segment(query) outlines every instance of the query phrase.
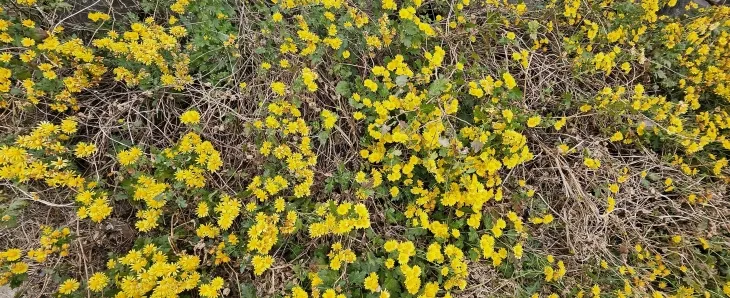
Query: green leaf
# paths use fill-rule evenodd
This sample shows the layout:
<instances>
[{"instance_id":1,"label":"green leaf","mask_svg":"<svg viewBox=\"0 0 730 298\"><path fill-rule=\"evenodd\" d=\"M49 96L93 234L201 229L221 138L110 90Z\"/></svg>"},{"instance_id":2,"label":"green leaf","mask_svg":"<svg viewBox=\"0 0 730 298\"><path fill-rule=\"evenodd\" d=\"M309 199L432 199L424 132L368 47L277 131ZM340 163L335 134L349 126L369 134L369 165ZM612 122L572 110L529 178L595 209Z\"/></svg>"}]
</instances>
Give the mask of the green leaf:
<instances>
[{"instance_id":1,"label":"green leaf","mask_svg":"<svg viewBox=\"0 0 730 298\"><path fill-rule=\"evenodd\" d=\"M249 284L241 284L240 287L240 297L245 298L254 298L258 297L256 294L256 290L254 286Z\"/></svg>"},{"instance_id":2,"label":"green leaf","mask_svg":"<svg viewBox=\"0 0 730 298\"><path fill-rule=\"evenodd\" d=\"M424 114L429 114L435 110L436 106L433 104L423 104L421 107L421 112Z\"/></svg>"},{"instance_id":3,"label":"green leaf","mask_svg":"<svg viewBox=\"0 0 730 298\"><path fill-rule=\"evenodd\" d=\"M336 94L340 95L344 97L350 97L351 93L349 83L345 81L339 81L335 89Z\"/></svg>"},{"instance_id":4,"label":"green leaf","mask_svg":"<svg viewBox=\"0 0 730 298\"><path fill-rule=\"evenodd\" d=\"M440 95L445 89L448 82L448 80L441 78L440 78L431 83L429 87L428 96L430 97L434 97Z\"/></svg>"},{"instance_id":5,"label":"green leaf","mask_svg":"<svg viewBox=\"0 0 730 298\"><path fill-rule=\"evenodd\" d=\"M469 259L473 261L478 261L479 257L479 253L477 249L475 248L470 250L469 251Z\"/></svg>"},{"instance_id":6,"label":"green leaf","mask_svg":"<svg viewBox=\"0 0 730 298\"><path fill-rule=\"evenodd\" d=\"M397 86L398 85L399 87L403 87L407 84L408 80L408 77L404 75L399 75L401 76L397 76L395 80Z\"/></svg>"},{"instance_id":7,"label":"green leaf","mask_svg":"<svg viewBox=\"0 0 730 298\"><path fill-rule=\"evenodd\" d=\"M329 131L328 131L322 130L324 131L320 131L317 136L318 136L320 143L324 143L328 140L330 135Z\"/></svg>"},{"instance_id":8,"label":"green leaf","mask_svg":"<svg viewBox=\"0 0 730 298\"><path fill-rule=\"evenodd\" d=\"M175 201L180 208L186 208L188 206L187 202L184 197L177 197Z\"/></svg>"},{"instance_id":9,"label":"green leaf","mask_svg":"<svg viewBox=\"0 0 730 298\"><path fill-rule=\"evenodd\" d=\"M349 275L349 282L351 282L355 284L361 284L363 283L365 278L368 274L368 272L361 270L362 271L350 272Z\"/></svg>"}]
</instances>

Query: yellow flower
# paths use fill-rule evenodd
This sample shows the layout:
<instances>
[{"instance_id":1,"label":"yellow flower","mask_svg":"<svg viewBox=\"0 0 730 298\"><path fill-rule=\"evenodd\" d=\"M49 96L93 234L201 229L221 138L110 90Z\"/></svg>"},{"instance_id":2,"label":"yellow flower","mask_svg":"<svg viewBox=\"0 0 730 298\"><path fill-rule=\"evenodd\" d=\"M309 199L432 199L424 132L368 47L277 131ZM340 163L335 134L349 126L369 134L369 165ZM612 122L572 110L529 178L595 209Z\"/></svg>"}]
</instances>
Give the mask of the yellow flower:
<instances>
[{"instance_id":1,"label":"yellow flower","mask_svg":"<svg viewBox=\"0 0 730 298\"><path fill-rule=\"evenodd\" d=\"M94 274L88 279L88 288L93 292L101 292L107 285L109 280L107 276L102 272L98 272Z\"/></svg>"},{"instance_id":2,"label":"yellow flower","mask_svg":"<svg viewBox=\"0 0 730 298\"><path fill-rule=\"evenodd\" d=\"M79 142L76 146L74 153L75 156L81 158L87 157L95 153L97 150L96 146L94 144L83 142Z\"/></svg>"},{"instance_id":3,"label":"yellow flower","mask_svg":"<svg viewBox=\"0 0 730 298\"><path fill-rule=\"evenodd\" d=\"M31 39L26 37L21 40L21 45L25 47L30 47L34 45L35 45L35 40Z\"/></svg>"},{"instance_id":4,"label":"yellow flower","mask_svg":"<svg viewBox=\"0 0 730 298\"><path fill-rule=\"evenodd\" d=\"M24 27L31 28L31 29L35 27L35 22L29 19L24 19L22 22L22 24Z\"/></svg>"},{"instance_id":5,"label":"yellow flower","mask_svg":"<svg viewBox=\"0 0 730 298\"><path fill-rule=\"evenodd\" d=\"M520 259L522 258L523 254L523 248L522 243L517 243L513 248L513 253L514 251L515 258Z\"/></svg>"},{"instance_id":6,"label":"yellow flower","mask_svg":"<svg viewBox=\"0 0 730 298\"><path fill-rule=\"evenodd\" d=\"M0 252L0 257L4 257L7 261L11 261L10 262L18 260L22 256L22 252L21 250L16 248L17 249L10 249L4 252Z\"/></svg>"},{"instance_id":7,"label":"yellow flower","mask_svg":"<svg viewBox=\"0 0 730 298\"><path fill-rule=\"evenodd\" d=\"M506 72L502 74L503 79L505 83L505 85L508 89L512 89L517 86L516 82L514 78L509 72Z\"/></svg>"},{"instance_id":8,"label":"yellow flower","mask_svg":"<svg viewBox=\"0 0 730 298\"><path fill-rule=\"evenodd\" d=\"M503 234L503 230L506 226L506 222L502 219L501 218L497 220L497 221L493 226L491 230L494 235L495 238L499 238Z\"/></svg>"},{"instance_id":9,"label":"yellow flower","mask_svg":"<svg viewBox=\"0 0 730 298\"><path fill-rule=\"evenodd\" d=\"M551 214L545 214L547 215L543 216L542 220L544 224L548 224L552 222L554 219L553 215Z\"/></svg>"},{"instance_id":10,"label":"yellow flower","mask_svg":"<svg viewBox=\"0 0 730 298\"><path fill-rule=\"evenodd\" d=\"M7 63L12 59L13 55L9 53L5 52L5 53L0 54L0 62L4 62Z\"/></svg>"},{"instance_id":11,"label":"yellow flower","mask_svg":"<svg viewBox=\"0 0 730 298\"><path fill-rule=\"evenodd\" d=\"M607 205L606 212L607 214L613 212L615 209L615 203L616 203L614 198L609 196L607 199Z\"/></svg>"},{"instance_id":12,"label":"yellow flower","mask_svg":"<svg viewBox=\"0 0 730 298\"><path fill-rule=\"evenodd\" d=\"M391 197L395 197L399 194L399 190L398 187L394 186L389 190L389 192L391 196Z\"/></svg>"},{"instance_id":13,"label":"yellow flower","mask_svg":"<svg viewBox=\"0 0 730 298\"><path fill-rule=\"evenodd\" d=\"M373 92L376 92L378 88L378 84L373 81L369 79L366 79L364 82L364 86L369 89Z\"/></svg>"},{"instance_id":14,"label":"yellow flower","mask_svg":"<svg viewBox=\"0 0 730 298\"><path fill-rule=\"evenodd\" d=\"M224 283L224 280L220 277L215 277L210 283L206 284L201 284L199 288L199 292L200 296L208 298L214 298L219 296L218 293L222 288Z\"/></svg>"},{"instance_id":15,"label":"yellow flower","mask_svg":"<svg viewBox=\"0 0 730 298\"><path fill-rule=\"evenodd\" d=\"M91 21L96 22L100 20L105 21L109 20L110 19L110 15L100 12L90 12L89 14L88 12L88 17Z\"/></svg>"},{"instance_id":16,"label":"yellow flower","mask_svg":"<svg viewBox=\"0 0 730 298\"><path fill-rule=\"evenodd\" d=\"M322 110L321 115L321 116L323 120L323 127L328 130L333 129L338 118L336 114L328 110Z\"/></svg>"},{"instance_id":17,"label":"yellow flower","mask_svg":"<svg viewBox=\"0 0 730 298\"><path fill-rule=\"evenodd\" d=\"M308 298L308 295L306 291L302 288L298 286L297 286L292 289L292 293L291 298Z\"/></svg>"},{"instance_id":18,"label":"yellow flower","mask_svg":"<svg viewBox=\"0 0 730 298\"><path fill-rule=\"evenodd\" d=\"M623 62L620 67L624 72L625 73L629 73L631 71L631 67L630 63L626 62ZM676 0L672 0L675 1L676 4Z\"/></svg>"},{"instance_id":19,"label":"yellow flower","mask_svg":"<svg viewBox=\"0 0 730 298\"><path fill-rule=\"evenodd\" d=\"M11 264L9 267L10 272L16 275L20 275L21 274L26 273L29 267L27 263L23 262L18 262Z\"/></svg>"},{"instance_id":20,"label":"yellow flower","mask_svg":"<svg viewBox=\"0 0 730 298\"><path fill-rule=\"evenodd\" d=\"M316 80L318 77L317 73L310 69L305 67L302 71L302 80L305 85L306 86L308 91L313 92L318 90L318 87L316 83Z\"/></svg>"},{"instance_id":21,"label":"yellow flower","mask_svg":"<svg viewBox=\"0 0 730 298\"><path fill-rule=\"evenodd\" d=\"M391 252L397 249L398 247L398 241L396 240L389 240L384 244L384 248L387 252Z\"/></svg>"},{"instance_id":22,"label":"yellow flower","mask_svg":"<svg viewBox=\"0 0 730 298\"><path fill-rule=\"evenodd\" d=\"M58 291L59 293L68 295L74 292L79 288L80 284L76 279L67 279L60 285Z\"/></svg>"},{"instance_id":23,"label":"yellow flower","mask_svg":"<svg viewBox=\"0 0 730 298\"><path fill-rule=\"evenodd\" d=\"M591 169L598 169L601 165L601 164L600 160L587 157L585 158L584 159L584 165Z\"/></svg>"},{"instance_id":24,"label":"yellow flower","mask_svg":"<svg viewBox=\"0 0 730 298\"><path fill-rule=\"evenodd\" d=\"M710 248L710 244L708 240L702 237L699 237L698 240L701 244L704 250L708 250Z\"/></svg>"},{"instance_id":25,"label":"yellow flower","mask_svg":"<svg viewBox=\"0 0 730 298\"><path fill-rule=\"evenodd\" d=\"M185 112L180 116L180 119L182 123L187 125L198 124L200 120L200 113L194 110L189 110Z\"/></svg>"},{"instance_id":26,"label":"yellow flower","mask_svg":"<svg viewBox=\"0 0 730 298\"><path fill-rule=\"evenodd\" d=\"M502 115L505 119L507 123L511 123L512 119L513 119L514 115L512 111L508 109L506 109L502 111Z\"/></svg>"},{"instance_id":27,"label":"yellow flower","mask_svg":"<svg viewBox=\"0 0 730 298\"><path fill-rule=\"evenodd\" d=\"M442 253L441 252L441 247L437 242L433 242L435 243L430 244L428 248L427 247L426 259L430 262L442 263L444 261L444 257Z\"/></svg>"},{"instance_id":28,"label":"yellow flower","mask_svg":"<svg viewBox=\"0 0 730 298\"><path fill-rule=\"evenodd\" d=\"M280 82L276 81L278 82L273 82L270 87L271 87L272 91L274 92L280 96L284 96L286 92L286 87L287 87L284 83Z\"/></svg>"},{"instance_id":29,"label":"yellow flower","mask_svg":"<svg viewBox=\"0 0 730 298\"><path fill-rule=\"evenodd\" d=\"M257 276L261 275L266 270L273 264L274 260L270 255L260 256L262 255L255 255L252 260L252 264L254 268L254 274Z\"/></svg>"},{"instance_id":30,"label":"yellow flower","mask_svg":"<svg viewBox=\"0 0 730 298\"><path fill-rule=\"evenodd\" d=\"M402 265L401 270L405 278L404 284L409 294L415 295L419 290L421 286L421 281L420 277L421 273L421 269L418 265L411 267L407 265Z\"/></svg>"},{"instance_id":31,"label":"yellow flower","mask_svg":"<svg viewBox=\"0 0 730 298\"><path fill-rule=\"evenodd\" d=\"M545 281L549 282L549 281L553 280L554 276L554 270L551 266L547 265L544 268L543 272L545 276Z\"/></svg>"},{"instance_id":32,"label":"yellow flower","mask_svg":"<svg viewBox=\"0 0 730 298\"><path fill-rule=\"evenodd\" d=\"M99 222L110 215L112 210L105 198L96 198L92 204L88 206L88 215L91 219L93 221L98 223Z\"/></svg>"},{"instance_id":33,"label":"yellow flower","mask_svg":"<svg viewBox=\"0 0 730 298\"><path fill-rule=\"evenodd\" d=\"M534 116L529 118L527 122L527 126L533 128L531 127L535 127L541 123L542 118L538 115L539 116Z\"/></svg>"},{"instance_id":34,"label":"yellow flower","mask_svg":"<svg viewBox=\"0 0 730 298\"><path fill-rule=\"evenodd\" d=\"M397 5L394 0L383 0L382 3L381 7L386 10L395 10L397 9Z\"/></svg>"},{"instance_id":35,"label":"yellow flower","mask_svg":"<svg viewBox=\"0 0 730 298\"><path fill-rule=\"evenodd\" d=\"M208 216L209 212L209 207L207 203L202 201L198 204L196 211L196 216L199 218L203 218Z\"/></svg>"},{"instance_id":36,"label":"yellow flower","mask_svg":"<svg viewBox=\"0 0 730 298\"><path fill-rule=\"evenodd\" d=\"M137 162L138 158L142 156L142 150L136 147L129 148L131 149L121 151L117 156L121 165L127 166L131 165Z\"/></svg>"},{"instance_id":37,"label":"yellow flower","mask_svg":"<svg viewBox=\"0 0 730 298\"><path fill-rule=\"evenodd\" d=\"M561 144L557 146L557 148L560 154L566 154L570 151L570 147L566 144Z\"/></svg>"},{"instance_id":38,"label":"yellow flower","mask_svg":"<svg viewBox=\"0 0 730 298\"><path fill-rule=\"evenodd\" d=\"M364 282L364 288L372 292L377 292L379 288L378 276L376 272L372 272L365 278Z\"/></svg>"},{"instance_id":39,"label":"yellow flower","mask_svg":"<svg viewBox=\"0 0 730 298\"><path fill-rule=\"evenodd\" d=\"M615 194L619 192L619 185L615 183L611 183L610 185L609 183L609 189L611 192L611 193Z\"/></svg>"},{"instance_id":40,"label":"yellow flower","mask_svg":"<svg viewBox=\"0 0 730 298\"><path fill-rule=\"evenodd\" d=\"M601 290L599 286L598 285L594 285L591 290L593 297L600 297Z\"/></svg>"},{"instance_id":41,"label":"yellow flower","mask_svg":"<svg viewBox=\"0 0 730 298\"><path fill-rule=\"evenodd\" d=\"M621 131L617 131L611 136L610 141L615 142L616 142L620 141L624 139L624 137Z\"/></svg>"},{"instance_id":42,"label":"yellow flower","mask_svg":"<svg viewBox=\"0 0 730 298\"><path fill-rule=\"evenodd\" d=\"M18 5L31 6L35 4L37 0L17 0ZM0 12L2 12L3 11L1 7L0 8Z\"/></svg>"},{"instance_id":43,"label":"yellow flower","mask_svg":"<svg viewBox=\"0 0 730 298\"><path fill-rule=\"evenodd\" d=\"M219 215L217 222L222 230L227 230L232 224L236 217L240 214L240 210L242 206L238 199L233 198L227 195L222 195L221 202L216 205L215 210Z\"/></svg>"},{"instance_id":44,"label":"yellow flower","mask_svg":"<svg viewBox=\"0 0 730 298\"><path fill-rule=\"evenodd\" d=\"M275 201L274 205L275 211L278 212L282 212L285 210L286 206L285 200L283 198L279 198Z\"/></svg>"}]
</instances>

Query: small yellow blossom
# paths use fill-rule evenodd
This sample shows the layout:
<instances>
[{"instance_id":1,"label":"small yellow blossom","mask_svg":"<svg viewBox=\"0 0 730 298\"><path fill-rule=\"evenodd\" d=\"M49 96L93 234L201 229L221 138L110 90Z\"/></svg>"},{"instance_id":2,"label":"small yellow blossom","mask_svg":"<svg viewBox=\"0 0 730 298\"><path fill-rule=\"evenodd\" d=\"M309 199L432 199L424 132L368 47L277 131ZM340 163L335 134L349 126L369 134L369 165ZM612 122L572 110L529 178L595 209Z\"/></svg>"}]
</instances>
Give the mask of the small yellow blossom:
<instances>
[{"instance_id":1,"label":"small yellow blossom","mask_svg":"<svg viewBox=\"0 0 730 298\"><path fill-rule=\"evenodd\" d=\"M200 121L200 113L194 110L189 110L185 112L180 116L181 123L188 125L198 124Z\"/></svg>"}]
</instances>

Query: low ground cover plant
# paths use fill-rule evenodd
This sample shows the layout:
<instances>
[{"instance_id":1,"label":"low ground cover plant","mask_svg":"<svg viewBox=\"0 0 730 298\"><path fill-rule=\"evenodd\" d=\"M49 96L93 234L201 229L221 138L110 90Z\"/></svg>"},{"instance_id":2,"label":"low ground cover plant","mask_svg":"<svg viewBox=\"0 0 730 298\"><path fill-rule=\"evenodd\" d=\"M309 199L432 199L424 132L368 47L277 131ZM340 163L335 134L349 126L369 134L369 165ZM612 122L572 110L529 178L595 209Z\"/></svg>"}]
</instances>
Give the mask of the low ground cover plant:
<instances>
[{"instance_id":1,"label":"low ground cover plant","mask_svg":"<svg viewBox=\"0 0 730 298\"><path fill-rule=\"evenodd\" d=\"M730 297L730 202L728 198L730 139L730 7L669 0L546 1L452 0L282 0L260 1L198 0L140 0L81 3L59 0L7 0L0 7L0 284L17 289L16 295L31 297L324 297Z\"/></svg>"}]
</instances>

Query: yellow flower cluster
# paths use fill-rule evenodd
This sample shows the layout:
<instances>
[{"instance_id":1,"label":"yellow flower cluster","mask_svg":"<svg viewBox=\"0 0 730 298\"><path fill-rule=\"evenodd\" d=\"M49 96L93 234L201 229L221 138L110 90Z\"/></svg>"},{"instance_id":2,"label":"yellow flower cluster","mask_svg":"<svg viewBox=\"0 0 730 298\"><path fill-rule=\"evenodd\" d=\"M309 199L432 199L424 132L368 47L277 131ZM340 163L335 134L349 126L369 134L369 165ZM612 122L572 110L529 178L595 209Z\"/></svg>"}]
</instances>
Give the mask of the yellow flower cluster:
<instances>
[{"instance_id":1,"label":"yellow flower cluster","mask_svg":"<svg viewBox=\"0 0 730 298\"><path fill-rule=\"evenodd\" d=\"M124 166L130 166L136 163L137 163L138 159L143 156L143 153L141 149L137 147L132 147L129 149L120 151L117 155L118 160L121 165Z\"/></svg>"},{"instance_id":2,"label":"yellow flower cluster","mask_svg":"<svg viewBox=\"0 0 730 298\"><path fill-rule=\"evenodd\" d=\"M519 131L523 126L536 127L542 123L542 117L534 115L527 121L502 104L519 85L511 72L502 72L500 81L488 76L470 84L469 93L477 99L488 95L489 102L475 107L478 112L472 125L459 122L455 126L451 121L459 111L460 102L448 82L436 89L425 84L431 82L439 83L437 74L446 58L446 51L437 45L433 51L423 53L424 63L417 64L402 55L396 55L384 65L375 65L350 100L357 109L352 116L357 121L367 119L365 125L369 139L359 154L367 168L355 174L355 180L361 187L356 194L361 200L370 197L410 198L404 213L413 226L427 229L439 240L460 239L460 230L451 227L452 223L428 218L436 208L443 206L459 218L466 216L469 228L478 229L482 223L482 210L491 199L498 202L503 199L502 179L499 175L501 168L511 169L534 158L527 145L527 138ZM462 251L453 244L433 244L426 255L430 262L449 263L439 272L445 277L443 283L431 282L422 286L421 267L408 264L409 259L417 254L414 242L389 242L385 244L387 252L397 251L405 286L409 293L432 297L443 287L447 290L466 287L467 268ZM369 216L365 207L348 202L327 202L318 207L315 214L321 218L309 224L309 235L316 238L331 234L342 235L360 226L369 228ZM261 201L278 194L290 184L282 175L266 178L255 177L248 189ZM256 126L269 130L296 131L296 126L284 123L277 116L286 112L288 106L276 102L268 107L270 115ZM300 55L309 56L324 37L317 36L302 18L296 16L299 40L304 42ZM400 18L414 24L427 36L434 36L436 31L417 16L416 10L421 4L405 5L398 12ZM371 50L381 48L391 31L383 30L381 36L367 35L364 40ZM267 157L282 147L274 141L265 140L260 147L260 153ZM525 235L525 226L515 212L509 212L510 223L520 235ZM323 110L321 116L326 130L332 128L337 119L333 112ZM492 243L496 266L507 257L507 250ZM297 53L298 46L292 39L282 42L281 53ZM281 97L287 95L287 86L282 82L273 82L270 88ZM378 289L377 274L364 283L366 288L374 292ZM502 219L492 230L497 238L508 226ZM517 242L512 248L517 259L523 256L522 242ZM517 52L520 64L526 68L529 52ZM340 269L338 254L332 253L330 268ZM396 3L381 3L385 10L399 10ZM303 290L292 290L292 296L301 297ZM335 13L327 11L324 17L333 20ZM325 31L336 34L338 28L330 26ZM415 74L411 69L419 65L421 73ZM413 174L424 171L429 179ZM310 277L314 287L318 278ZM325 290L334 296L338 292ZM463 71L463 65L456 70Z\"/></svg>"},{"instance_id":3,"label":"yellow flower cluster","mask_svg":"<svg viewBox=\"0 0 730 298\"><path fill-rule=\"evenodd\" d=\"M256 121L253 127L267 132L259 150L261 155L270 159L271 163L285 168L288 178L281 175L255 176L247 188L261 201L266 201L270 196L287 194L288 187L292 184L293 197L300 198L310 195L310 188L314 181L314 175L313 168L316 164L316 156L311 148L310 128L305 122L299 109L287 101L278 101L268 105L269 114L264 121ZM290 146L291 142L296 142L296 146Z\"/></svg>"},{"instance_id":4,"label":"yellow flower cluster","mask_svg":"<svg viewBox=\"0 0 730 298\"><path fill-rule=\"evenodd\" d=\"M272 265L275 260L268 254L271 249L278 241L278 236L280 231L277 225L280 219L278 214L268 215L262 212L258 212L255 217L255 223L247 230L248 242L246 246L246 251L254 253L252 260L255 275L260 275ZM292 230L286 232L292 232Z\"/></svg>"},{"instance_id":5,"label":"yellow flower cluster","mask_svg":"<svg viewBox=\"0 0 730 298\"><path fill-rule=\"evenodd\" d=\"M110 205L105 192L93 190L96 186L96 182L89 182L74 170L68 167L68 160L63 157L68 157L69 150L63 143L77 131L77 123L74 118L67 118L58 125L46 122L40 123L30 134L18 136L14 146L0 146L0 179L13 181L17 183L26 183L30 180L42 180L50 187L67 187L78 192L76 199L81 205L76 212L80 219L89 218L95 222L99 222L111 214L112 209ZM82 143L77 146L76 156L80 151L84 155L97 149L93 144ZM51 158L55 158L54 162Z\"/></svg>"},{"instance_id":6,"label":"yellow flower cluster","mask_svg":"<svg viewBox=\"0 0 730 298\"><path fill-rule=\"evenodd\" d=\"M190 132L181 138L176 147L164 149L163 153L167 158L172 159L181 154L191 154L195 162L194 164L188 166L184 169L178 169L175 173L175 180L183 183L190 188L202 188L205 184L205 179L203 175L206 171L211 172L215 172L222 166L222 162L220 154L209 141L203 141L199 135L193 132Z\"/></svg>"},{"instance_id":7,"label":"yellow flower cluster","mask_svg":"<svg viewBox=\"0 0 730 298\"><path fill-rule=\"evenodd\" d=\"M355 253L349 249L343 249L342 242L336 242L332 244L331 249L328 255L330 260L329 267L333 270L340 270L343 263L347 264L355 262L356 257Z\"/></svg>"},{"instance_id":8,"label":"yellow flower cluster","mask_svg":"<svg viewBox=\"0 0 730 298\"><path fill-rule=\"evenodd\" d=\"M180 185L171 185L163 180L159 180L152 176L137 172L129 172L134 174L131 180L133 193L131 196L133 201L142 201L145 207L137 211L136 216L139 220L134 224L140 232L149 232L158 227L159 218L164 214L163 210L172 195L171 191L178 188L199 189L205 186L205 179L203 175L206 171L211 172L217 171L222 165L220 154L209 141L203 141L197 133L190 132L181 138L179 142L174 146L163 150L161 155L153 160L158 161L162 158L172 160L184 160L174 174L174 179ZM225 196L228 200L216 207L216 211L220 213L221 227L225 226L224 230L232 224L241 207L240 203ZM136 146L126 150L120 151L117 155L119 163L125 167L135 165L143 154L142 150ZM92 193L87 191L79 194L76 200L88 201ZM155 163L157 168L165 165ZM216 234L211 232L203 235Z\"/></svg>"},{"instance_id":9,"label":"yellow flower cluster","mask_svg":"<svg viewBox=\"0 0 730 298\"><path fill-rule=\"evenodd\" d=\"M36 263L44 263L51 254L57 253L62 257L69 256L69 246L70 248L69 240L71 232L69 228L67 227L60 229L55 229L46 226L42 228L41 236L39 240L40 247L28 251L27 256Z\"/></svg>"},{"instance_id":10,"label":"yellow flower cluster","mask_svg":"<svg viewBox=\"0 0 730 298\"><path fill-rule=\"evenodd\" d=\"M302 80L305 85L306 86L308 91L313 92L317 91L318 87L316 83L316 78L317 80L318 76L312 69L308 68L304 68L303 70L302 68Z\"/></svg>"},{"instance_id":11,"label":"yellow flower cluster","mask_svg":"<svg viewBox=\"0 0 730 298\"><path fill-rule=\"evenodd\" d=\"M466 285L466 277L468 276L467 267L463 252L457 247L450 244L443 247L437 242L433 242L428 248L426 254L426 259L440 267L438 280L444 279L443 286L447 292L447 296L450 297L450 289L455 288L464 289ZM398 267L404 277L403 284L408 292L413 295L417 295L420 291L422 297L434 297L440 288L439 282L434 281L426 283L422 289L422 268L417 265L409 266L410 259L416 255L416 249L414 243L410 241L399 242L395 240L389 240L384 245L385 251L392 257L396 257L400 266ZM385 262L386 268L390 269L394 267L395 263L392 258L388 258Z\"/></svg>"},{"instance_id":12,"label":"yellow flower cluster","mask_svg":"<svg viewBox=\"0 0 730 298\"><path fill-rule=\"evenodd\" d=\"M166 205L166 199L164 196L165 191L170 187L166 184L158 181L155 178L144 175L142 175L137 178L136 184L133 186L135 190L133 197L133 201L144 201L146 209L137 210L136 217L139 219L135 225L138 230L142 232L149 232L157 227L159 218L163 213L161 209Z\"/></svg>"},{"instance_id":13,"label":"yellow flower cluster","mask_svg":"<svg viewBox=\"0 0 730 298\"><path fill-rule=\"evenodd\" d=\"M76 144L76 147L74 151L74 155L79 158L82 158L90 156L94 154L97 150L96 146L93 144L88 143L84 142L80 142Z\"/></svg>"},{"instance_id":14,"label":"yellow flower cluster","mask_svg":"<svg viewBox=\"0 0 730 298\"><path fill-rule=\"evenodd\" d=\"M201 275L197 270L200 264L200 260L197 256L182 254L175 257L176 261L170 261L166 253L153 244L147 244L141 250L132 249L125 256L115 259L110 259L107 263L107 269L119 272L111 279L114 286L120 290L115 297L139 297L143 296L156 297L176 297L183 292L195 289L200 281ZM100 288L104 279L97 277L96 289ZM205 290L201 284L200 291ZM90 288L93 283L89 282Z\"/></svg>"},{"instance_id":15,"label":"yellow flower cluster","mask_svg":"<svg viewBox=\"0 0 730 298\"><path fill-rule=\"evenodd\" d=\"M323 127L328 130L334 128L336 122L338 118L337 118L336 114L328 110L322 110L321 115L323 123Z\"/></svg>"},{"instance_id":16,"label":"yellow flower cluster","mask_svg":"<svg viewBox=\"0 0 730 298\"><path fill-rule=\"evenodd\" d=\"M221 196L221 201L216 205L215 210L218 214L219 212L218 224L223 231L229 229L233 222L238 216L240 214L241 204L237 199L232 198L228 195L225 194Z\"/></svg>"},{"instance_id":17,"label":"yellow flower cluster","mask_svg":"<svg viewBox=\"0 0 730 298\"><path fill-rule=\"evenodd\" d=\"M430 37L436 36L436 31L432 28L430 24L423 22L420 18L416 13L416 7L412 6L407 6L409 7L402 8L398 11L398 15L401 20L407 20L413 22L421 32Z\"/></svg>"},{"instance_id":18,"label":"yellow flower cluster","mask_svg":"<svg viewBox=\"0 0 730 298\"><path fill-rule=\"evenodd\" d=\"M86 47L81 39L75 37L62 42L59 37L64 28L60 25L39 35L43 28L37 28L34 21L27 19L21 21L13 18L7 19L0 16L0 43L12 43L16 37L20 42L17 52L13 47L6 47L0 50L0 62L6 66L13 65L15 72L6 67L0 66L0 94L4 95L0 101L0 108L9 107L10 100L19 98L9 93L11 84L22 86L21 91L26 101L17 101L20 107L29 103L36 105L40 103L42 99L47 98L51 109L60 112L66 111L70 108L74 110L79 110L78 102L74 95L80 92L84 89L96 86L108 69L101 63L103 59L94 55L92 49ZM36 1L29 0L18 2L23 5L32 5ZM17 32L17 36L11 36L8 32ZM54 83L55 87L48 87L50 83Z\"/></svg>"},{"instance_id":19,"label":"yellow flower cluster","mask_svg":"<svg viewBox=\"0 0 730 298\"><path fill-rule=\"evenodd\" d=\"M562 278L565 274L567 272L563 261L557 261L557 271L552 265L554 262L554 257L548 255L547 259L550 264L545 266L543 272L545 276L545 281L550 282L552 281L555 282Z\"/></svg>"},{"instance_id":20,"label":"yellow flower cluster","mask_svg":"<svg viewBox=\"0 0 730 298\"><path fill-rule=\"evenodd\" d=\"M426 254L426 258L429 262L433 262L442 266L440 272L441 276L446 279L443 284L444 290L450 290L455 287L462 289L466 288L467 281L466 279L468 275L467 266L463 252L457 247L451 244L444 246L442 254L442 246L436 242L432 242L428 247Z\"/></svg>"},{"instance_id":21,"label":"yellow flower cluster","mask_svg":"<svg viewBox=\"0 0 730 298\"><path fill-rule=\"evenodd\" d=\"M254 274L257 276L261 275L266 270L270 268L274 261L273 257L269 255L255 255L252 259L251 263L254 269Z\"/></svg>"},{"instance_id":22,"label":"yellow flower cluster","mask_svg":"<svg viewBox=\"0 0 730 298\"><path fill-rule=\"evenodd\" d=\"M148 18L142 23L132 23L129 30L120 34L115 31L109 31L106 37L93 40L92 45L100 50L104 50L113 57L123 58L140 65L138 70L130 69L123 66L116 67L112 71L117 81L123 81L129 86L136 86L150 77L150 73L144 66L155 66L162 74L159 79L160 83L164 86L173 88L177 90L182 90L184 86L192 82L192 77L188 74L189 58L186 54L180 52L180 39L186 37L187 31L183 26L173 26L168 29L156 24L153 18Z\"/></svg>"},{"instance_id":23,"label":"yellow flower cluster","mask_svg":"<svg viewBox=\"0 0 730 298\"><path fill-rule=\"evenodd\" d=\"M357 229L365 229L370 227L370 219L368 210L363 203L354 204L350 202L343 202L339 204L332 201L320 204L315 213L319 218L309 225L309 235L313 238L318 238L330 234L339 235L343 235Z\"/></svg>"},{"instance_id":24,"label":"yellow flower cluster","mask_svg":"<svg viewBox=\"0 0 730 298\"><path fill-rule=\"evenodd\" d=\"M618 105L629 106L633 112L645 114L648 119L643 115L637 117L629 123L635 129L626 133L617 132L609 138L615 142L620 141L630 143L637 138L653 135L667 138L682 146L685 154L689 156L702 154L705 148L713 144L726 149L730 147L730 136L722 132L730 126L730 115L725 111L705 111L694 117L687 117L686 114L695 106L699 107L699 102L689 94L684 97L685 101L677 103L671 102L662 96L646 96L643 85L636 84L632 93L628 93L624 87L605 88L595 97L596 107L602 112L606 112ZM681 156L675 156L673 164L677 166L687 175L695 175L699 167L688 164ZM708 154L709 158L715 161L711 173L721 178L727 176L722 172L726 165L723 159L714 158L714 154ZM692 86L686 88L694 94ZM647 129L647 125L651 125L652 129Z\"/></svg>"},{"instance_id":25,"label":"yellow flower cluster","mask_svg":"<svg viewBox=\"0 0 730 298\"><path fill-rule=\"evenodd\" d=\"M21 260L22 256L22 250L15 248L10 248L0 252L0 285L6 285L14 275L22 275L26 273L29 267L29 265Z\"/></svg>"},{"instance_id":26,"label":"yellow flower cluster","mask_svg":"<svg viewBox=\"0 0 730 298\"><path fill-rule=\"evenodd\" d=\"M10 248L0 252L0 285L5 285L9 283L14 276L24 277L29 268L29 260L40 265L47 261L50 256L57 254L61 257L69 256L70 240L71 231L68 227L56 229L46 226L42 226L37 248L29 249L26 255L28 261L23 261L23 250L16 248Z\"/></svg>"}]
</instances>

